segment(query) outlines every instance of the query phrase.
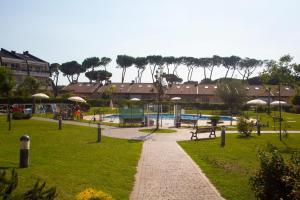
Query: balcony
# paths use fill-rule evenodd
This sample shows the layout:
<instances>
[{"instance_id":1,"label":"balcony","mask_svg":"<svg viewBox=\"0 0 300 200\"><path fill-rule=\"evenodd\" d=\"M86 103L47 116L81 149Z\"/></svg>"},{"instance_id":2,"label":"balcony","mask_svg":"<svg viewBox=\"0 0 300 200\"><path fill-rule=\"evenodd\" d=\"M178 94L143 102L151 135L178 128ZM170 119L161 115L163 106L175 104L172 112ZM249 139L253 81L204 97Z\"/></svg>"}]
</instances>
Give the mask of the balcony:
<instances>
[{"instance_id":1,"label":"balcony","mask_svg":"<svg viewBox=\"0 0 300 200\"><path fill-rule=\"evenodd\" d=\"M39 77L49 77L50 75L49 71L30 71L30 75L32 76ZM28 75L27 70L28 69L12 68L11 70L14 75Z\"/></svg>"}]
</instances>

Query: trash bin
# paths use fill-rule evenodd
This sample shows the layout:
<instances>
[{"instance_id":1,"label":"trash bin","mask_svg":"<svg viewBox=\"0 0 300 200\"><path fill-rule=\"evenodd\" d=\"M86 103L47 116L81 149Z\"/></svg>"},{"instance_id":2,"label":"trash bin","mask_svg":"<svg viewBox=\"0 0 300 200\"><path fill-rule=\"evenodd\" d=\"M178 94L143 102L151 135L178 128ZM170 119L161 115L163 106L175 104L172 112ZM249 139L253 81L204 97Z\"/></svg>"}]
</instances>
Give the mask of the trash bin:
<instances>
[{"instance_id":1,"label":"trash bin","mask_svg":"<svg viewBox=\"0 0 300 200\"><path fill-rule=\"evenodd\" d=\"M176 128L180 128L181 126L181 122L176 122L175 126Z\"/></svg>"}]
</instances>

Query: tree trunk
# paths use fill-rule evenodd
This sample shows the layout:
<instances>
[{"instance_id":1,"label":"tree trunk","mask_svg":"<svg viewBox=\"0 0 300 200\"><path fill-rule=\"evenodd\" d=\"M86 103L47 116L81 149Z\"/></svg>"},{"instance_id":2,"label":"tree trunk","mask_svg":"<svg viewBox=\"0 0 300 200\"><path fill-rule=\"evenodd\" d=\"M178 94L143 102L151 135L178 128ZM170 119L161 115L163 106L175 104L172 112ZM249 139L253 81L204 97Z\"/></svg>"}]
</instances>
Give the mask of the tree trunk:
<instances>
[{"instance_id":1,"label":"tree trunk","mask_svg":"<svg viewBox=\"0 0 300 200\"><path fill-rule=\"evenodd\" d=\"M213 66L210 71L210 80L212 80L212 76L214 68Z\"/></svg>"},{"instance_id":2,"label":"tree trunk","mask_svg":"<svg viewBox=\"0 0 300 200\"><path fill-rule=\"evenodd\" d=\"M121 83L124 83L124 81L126 69L124 66L122 69L122 74Z\"/></svg>"},{"instance_id":3,"label":"tree trunk","mask_svg":"<svg viewBox=\"0 0 300 200\"><path fill-rule=\"evenodd\" d=\"M204 79L206 79L206 67L203 67L204 73Z\"/></svg>"},{"instance_id":4,"label":"tree trunk","mask_svg":"<svg viewBox=\"0 0 300 200\"><path fill-rule=\"evenodd\" d=\"M142 76L144 71L145 71L145 67L140 73L139 83L141 83Z\"/></svg>"},{"instance_id":5,"label":"tree trunk","mask_svg":"<svg viewBox=\"0 0 300 200\"><path fill-rule=\"evenodd\" d=\"M230 68L227 68L227 70L224 78L226 79L229 72Z\"/></svg>"},{"instance_id":6,"label":"tree trunk","mask_svg":"<svg viewBox=\"0 0 300 200\"><path fill-rule=\"evenodd\" d=\"M233 78L236 68L233 68L232 75L231 76L231 80Z\"/></svg>"},{"instance_id":7,"label":"tree trunk","mask_svg":"<svg viewBox=\"0 0 300 200\"><path fill-rule=\"evenodd\" d=\"M155 77L154 77L156 66L157 65L153 65L153 69L150 64L150 69L152 77L152 81L155 82Z\"/></svg>"}]
</instances>

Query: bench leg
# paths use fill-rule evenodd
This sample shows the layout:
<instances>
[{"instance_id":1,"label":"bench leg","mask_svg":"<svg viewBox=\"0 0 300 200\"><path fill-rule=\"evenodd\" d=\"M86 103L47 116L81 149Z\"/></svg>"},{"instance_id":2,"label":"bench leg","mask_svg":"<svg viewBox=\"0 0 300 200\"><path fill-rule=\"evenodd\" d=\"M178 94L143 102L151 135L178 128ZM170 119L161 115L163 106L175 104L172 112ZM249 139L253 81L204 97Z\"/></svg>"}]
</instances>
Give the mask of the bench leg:
<instances>
[{"instance_id":1,"label":"bench leg","mask_svg":"<svg viewBox=\"0 0 300 200\"><path fill-rule=\"evenodd\" d=\"M193 140L193 138L197 138L194 140L198 140L197 135L198 134L192 133L191 140Z\"/></svg>"},{"instance_id":2,"label":"bench leg","mask_svg":"<svg viewBox=\"0 0 300 200\"><path fill-rule=\"evenodd\" d=\"M209 137L210 139L213 134L216 139L216 136L215 129L214 131L213 129L210 133Z\"/></svg>"}]
</instances>

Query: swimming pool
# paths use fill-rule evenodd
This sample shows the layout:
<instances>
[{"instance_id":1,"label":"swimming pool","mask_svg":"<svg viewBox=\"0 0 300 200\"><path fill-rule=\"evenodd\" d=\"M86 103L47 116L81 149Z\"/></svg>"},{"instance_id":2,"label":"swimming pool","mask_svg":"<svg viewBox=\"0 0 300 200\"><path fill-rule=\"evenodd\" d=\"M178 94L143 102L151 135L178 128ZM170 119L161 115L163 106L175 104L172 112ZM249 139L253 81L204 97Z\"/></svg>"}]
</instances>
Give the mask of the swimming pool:
<instances>
[{"instance_id":1,"label":"swimming pool","mask_svg":"<svg viewBox=\"0 0 300 200\"><path fill-rule=\"evenodd\" d=\"M210 120L210 118L211 116L204 115L200 116L189 114L182 114L181 117L181 119L190 120L197 120L195 119L202 120ZM174 115L172 114L160 114L160 119L170 120L174 120ZM223 121L236 121L233 117L232 120L230 116L220 116L220 120ZM104 116L104 118L113 119L118 119L119 117L119 115L106 115L108 116ZM158 114L149 114L144 116L149 116L150 119L156 119L157 115ZM129 118L131 117L129 116L128 116ZM134 119L134 116L133 117Z\"/></svg>"}]
</instances>

